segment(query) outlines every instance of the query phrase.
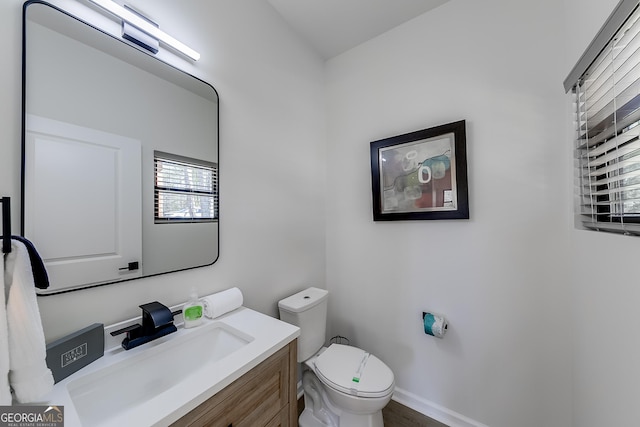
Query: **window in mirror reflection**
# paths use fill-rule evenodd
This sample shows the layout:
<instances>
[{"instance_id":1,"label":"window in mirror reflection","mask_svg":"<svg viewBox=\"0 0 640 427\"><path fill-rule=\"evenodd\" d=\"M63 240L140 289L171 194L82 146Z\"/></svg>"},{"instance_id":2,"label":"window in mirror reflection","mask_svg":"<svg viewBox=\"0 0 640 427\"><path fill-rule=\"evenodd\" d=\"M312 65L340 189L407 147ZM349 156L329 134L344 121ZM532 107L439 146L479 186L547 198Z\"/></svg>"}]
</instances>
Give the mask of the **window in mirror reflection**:
<instances>
[{"instance_id":1,"label":"window in mirror reflection","mask_svg":"<svg viewBox=\"0 0 640 427\"><path fill-rule=\"evenodd\" d=\"M204 222L217 220L218 214L217 164L156 151L154 155L155 185L154 193L155 205L155 223L183 222Z\"/></svg>"}]
</instances>

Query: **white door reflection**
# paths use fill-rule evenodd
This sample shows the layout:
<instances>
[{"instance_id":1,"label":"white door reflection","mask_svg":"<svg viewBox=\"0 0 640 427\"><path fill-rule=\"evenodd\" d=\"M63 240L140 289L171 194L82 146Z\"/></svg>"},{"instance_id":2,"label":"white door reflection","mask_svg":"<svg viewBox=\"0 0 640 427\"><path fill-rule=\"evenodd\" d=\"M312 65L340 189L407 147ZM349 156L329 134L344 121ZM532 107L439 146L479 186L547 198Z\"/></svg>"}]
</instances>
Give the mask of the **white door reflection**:
<instances>
[{"instance_id":1,"label":"white door reflection","mask_svg":"<svg viewBox=\"0 0 640 427\"><path fill-rule=\"evenodd\" d=\"M126 137L41 117L29 115L27 119L25 145L25 236L35 242L49 274L52 291L138 277L142 275L141 172L141 141ZM129 268L129 263L137 263L138 268Z\"/></svg>"}]
</instances>

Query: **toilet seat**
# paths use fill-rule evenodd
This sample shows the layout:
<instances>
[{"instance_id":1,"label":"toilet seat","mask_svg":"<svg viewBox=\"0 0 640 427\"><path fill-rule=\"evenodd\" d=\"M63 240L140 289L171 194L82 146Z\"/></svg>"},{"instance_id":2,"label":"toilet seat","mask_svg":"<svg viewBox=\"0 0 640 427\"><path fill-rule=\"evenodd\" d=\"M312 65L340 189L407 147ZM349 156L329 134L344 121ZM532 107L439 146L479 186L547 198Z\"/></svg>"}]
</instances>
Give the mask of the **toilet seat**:
<instances>
[{"instance_id":1,"label":"toilet seat","mask_svg":"<svg viewBox=\"0 0 640 427\"><path fill-rule=\"evenodd\" d=\"M331 344L328 348L315 359L316 375L326 385L337 391L347 394L360 397L376 398L385 397L392 392L394 384L394 374L379 358L356 347L337 344Z\"/></svg>"}]
</instances>

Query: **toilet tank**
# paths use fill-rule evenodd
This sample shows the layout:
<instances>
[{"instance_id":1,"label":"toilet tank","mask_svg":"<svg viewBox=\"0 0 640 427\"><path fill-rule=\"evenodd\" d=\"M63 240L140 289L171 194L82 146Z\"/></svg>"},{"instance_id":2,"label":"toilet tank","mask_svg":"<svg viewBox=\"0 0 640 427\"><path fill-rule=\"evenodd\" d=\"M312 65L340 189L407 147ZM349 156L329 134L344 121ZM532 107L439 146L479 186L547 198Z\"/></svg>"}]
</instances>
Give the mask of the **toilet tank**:
<instances>
[{"instance_id":1,"label":"toilet tank","mask_svg":"<svg viewBox=\"0 0 640 427\"><path fill-rule=\"evenodd\" d=\"M280 319L285 322L298 326L301 330L298 339L298 347L297 356L298 362L302 362L308 359L312 356L323 346L325 342L327 307L328 291L313 287L304 290L282 300L278 303Z\"/></svg>"}]
</instances>

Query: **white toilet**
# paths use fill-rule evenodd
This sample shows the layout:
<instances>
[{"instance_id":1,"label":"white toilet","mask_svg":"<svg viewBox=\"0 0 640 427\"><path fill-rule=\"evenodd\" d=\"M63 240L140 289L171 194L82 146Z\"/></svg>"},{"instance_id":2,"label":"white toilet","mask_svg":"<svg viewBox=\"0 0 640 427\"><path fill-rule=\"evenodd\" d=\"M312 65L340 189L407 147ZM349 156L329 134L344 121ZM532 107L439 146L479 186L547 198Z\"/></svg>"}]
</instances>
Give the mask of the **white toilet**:
<instances>
[{"instance_id":1,"label":"white toilet","mask_svg":"<svg viewBox=\"0 0 640 427\"><path fill-rule=\"evenodd\" d=\"M299 419L299 427L383 427L382 409L390 400L395 386L393 372L377 357L356 347L337 344L331 344L328 348L324 346L325 339L328 291L312 287L282 300L278 304L281 320L300 327L301 331L298 341L298 362L303 363L302 382L305 400L305 408Z\"/></svg>"}]
</instances>

